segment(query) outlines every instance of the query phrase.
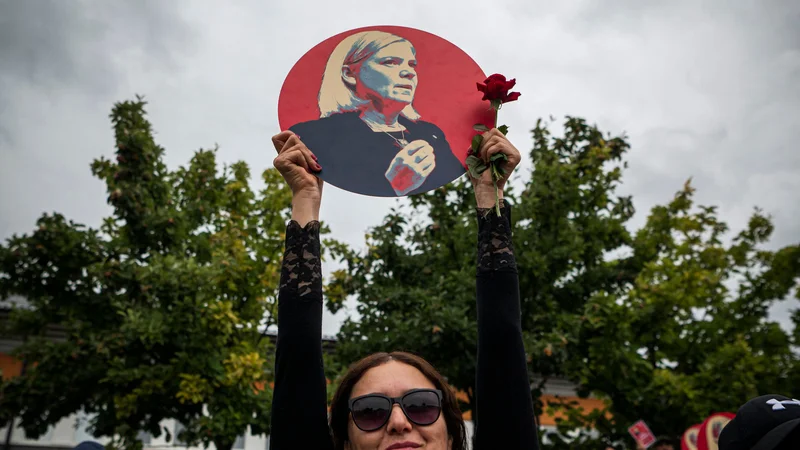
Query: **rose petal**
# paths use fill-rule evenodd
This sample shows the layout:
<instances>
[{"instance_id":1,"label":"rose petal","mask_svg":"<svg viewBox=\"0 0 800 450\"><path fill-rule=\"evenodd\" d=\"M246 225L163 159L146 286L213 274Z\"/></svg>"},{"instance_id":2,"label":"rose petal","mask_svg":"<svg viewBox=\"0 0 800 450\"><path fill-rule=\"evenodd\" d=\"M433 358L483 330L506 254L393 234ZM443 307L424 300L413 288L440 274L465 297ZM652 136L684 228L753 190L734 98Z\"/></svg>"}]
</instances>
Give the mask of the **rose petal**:
<instances>
[{"instance_id":1,"label":"rose petal","mask_svg":"<svg viewBox=\"0 0 800 450\"><path fill-rule=\"evenodd\" d=\"M479 91L484 93L482 100L487 101L485 100L491 101L493 105L517 100L521 93L512 93L508 92L516 85L516 79L507 80L505 76L501 74L492 74L482 83L476 83Z\"/></svg>"},{"instance_id":2,"label":"rose petal","mask_svg":"<svg viewBox=\"0 0 800 450\"><path fill-rule=\"evenodd\" d=\"M494 74L490 76L484 82L488 84L493 81L505 82L506 80L505 76L501 74Z\"/></svg>"}]
</instances>

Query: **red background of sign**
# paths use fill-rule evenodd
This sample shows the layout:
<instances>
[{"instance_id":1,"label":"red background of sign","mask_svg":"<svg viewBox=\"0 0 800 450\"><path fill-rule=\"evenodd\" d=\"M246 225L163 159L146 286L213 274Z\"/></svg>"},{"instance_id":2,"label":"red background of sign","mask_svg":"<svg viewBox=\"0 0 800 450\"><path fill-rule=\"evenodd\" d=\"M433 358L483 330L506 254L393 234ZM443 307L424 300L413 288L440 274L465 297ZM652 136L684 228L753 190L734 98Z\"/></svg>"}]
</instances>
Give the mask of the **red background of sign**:
<instances>
[{"instance_id":1,"label":"red background of sign","mask_svg":"<svg viewBox=\"0 0 800 450\"><path fill-rule=\"evenodd\" d=\"M420 114L422 120L433 123L442 129L456 157L463 163L472 138L477 133L471 127L479 122L490 127L494 125L495 112L489 109L489 102L481 100L482 94L476 90L476 82L481 82L487 77L476 62L462 50L450 42L436 35L411 28L392 26L374 26L351 30L336 35L318 44L301 57L288 74L281 90L278 106L278 116L281 130L285 130L298 123L319 118L317 98L324 68L330 54L338 43L347 36L363 31L378 30L394 34L410 41L415 48L419 64L417 69L418 85L413 105Z\"/></svg>"}]
</instances>

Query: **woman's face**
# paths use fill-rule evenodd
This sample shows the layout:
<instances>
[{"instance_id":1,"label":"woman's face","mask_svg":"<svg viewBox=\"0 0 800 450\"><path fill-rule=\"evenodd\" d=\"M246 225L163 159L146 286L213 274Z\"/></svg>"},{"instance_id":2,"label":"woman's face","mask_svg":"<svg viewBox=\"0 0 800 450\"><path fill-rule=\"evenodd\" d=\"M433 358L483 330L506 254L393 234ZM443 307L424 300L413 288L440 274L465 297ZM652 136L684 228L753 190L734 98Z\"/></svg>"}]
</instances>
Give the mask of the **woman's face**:
<instances>
[{"instance_id":1,"label":"woman's face","mask_svg":"<svg viewBox=\"0 0 800 450\"><path fill-rule=\"evenodd\" d=\"M386 425L376 431L364 432L354 424L351 417L348 424L348 441L346 446L347 450L365 450L410 449L449 450L452 445L448 435L444 418L441 414L437 421L427 426L417 426L407 419L400 406L396 404ZM410 390L421 388L435 389L434 384L421 372L412 366L396 361L391 361L367 371L355 385L351 394L351 398L372 393L378 393L393 397L400 397Z\"/></svg>"},{"instance_id":2,"label":"woman's face","mask_svg":"<svg viewBox=\"0 0 800 450\"><path fill-rule=\"evenodd\" d=\"M404 106L412 103L417 85L416 67L417 63L414 50L410 43L405 41L399 41L384 47L363 62L358 70L356 86L356 94L361 98L386 103L400 103Z\"/></svg>"}]
</instances>

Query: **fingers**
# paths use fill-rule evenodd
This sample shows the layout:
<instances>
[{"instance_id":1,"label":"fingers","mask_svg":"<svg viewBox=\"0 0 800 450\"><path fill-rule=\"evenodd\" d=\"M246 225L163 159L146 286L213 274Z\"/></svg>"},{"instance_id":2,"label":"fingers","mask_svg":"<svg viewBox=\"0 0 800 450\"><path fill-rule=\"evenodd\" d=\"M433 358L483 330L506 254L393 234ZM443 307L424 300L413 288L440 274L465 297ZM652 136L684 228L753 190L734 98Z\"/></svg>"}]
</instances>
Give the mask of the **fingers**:
<instances>
[{"instance_id":1,"label":"fingers","mask_svg":"<svg viewBox=\"0 0 800 450\"><path fill-rule=\"evenodd\" d=\"M317 172L322 169L321 168L314 158L310 151L302 144L298 144L280 152L278 157L275 158L273 165L281 171L288 169L293 165L299 166L306 170L308 173Z\"/></svg>"},{"instance_id":2,"label":"fingers","mask_svg":"<svg viewBox=\"0 0 800 450\"><path fill-rule=\"evenodd\" d=\"M434 150L430 145L424 148L417 151L413 155L413 163L420 163L426 160L426 159L434 157Z\"/></svg>"},{"instance_id":3,"label":"fingers","mask_svg":"<svg viewBox=\"0 0 800 450\"><path fill-rule=\"evenodd\" d=\"M273 164L281 173L286 173L291 171L293 166L297 166L301 167L308 172L309 168L305 158L300 151L287 151L282 153L274 159Z\"/></svg>"},{"instance_id":4,"label":"fingers","mask_svg":"<svg viewBox=\"0 0 800 450\"><path fill-rule=\"evenodd\" d=\"M420 173L423 177L426 177L432 173L432 172L435 168L435 158L431 157L428 161L427 159L424 164Z\"/></svg>"},{"instance_id":5,"label":"fingers","mask_svg":"<svg viewBox=\"0 0 800 450\"><path fill-rule=\"evenodd\" d=\"M293 132L289 130L285 130L275 135L271 138L273 145L277 152L281 153L280 152L284 147L287 142L291 136L297 136Z\"/></svg>"},{"instance_id":6,"label":"fingers","mask_svg":"<svg viewBox=\"0 0 800 450\"><path fill-rule=\"evenodd\" d=\"M493 136L488 139L484 140L479 149L477 156L479 158L485 163L488 164L492 155L503 151L504 145L504 141L500 137Z\"/></svg>"},{"instance_id":7,"label":"fingers","mask_svg":"<svg viewBox=\"0 0 800 450\"><path fill-rule=\"evenodd\" d=\"M302 145L313 158L316 162L316 158L310 150L300 139L300 137L289 130L286 130L272 137L272 141L278 153L293 147L297 145Z\"/></svg>"},{"instance_id":8,"label":"fingers","mask_svg":"<svg viewBox=\"0 0 800 450\"><path fill-rule=\"evenodd\" d=\"M494 129L484 133L484 139L477 156L482 159L487 164L495 154L500 153L505 154L509 161L515 165L520 161L520 156L518 151L499 130Z\"/></svg>"},{"instance_id":9,"label":"fingers","mask_svg":"<svg viewBox=\"0 0 800 450\"><path fill-rule=\"evenodd\" d=\"M423 177L427 177L435 169L435 155L433 147L427 145L427 147L417 152L414 156L414 160L411 165L413 169Z\"/></svg>"},{"instance_id":10,"label":"fingers","mask_svg":"<svg viewBox=\"0 0 800 450\"><path fill-rule=\"evenodd\" d=\"M505 154L508 159L512 161L512 156L510 150L506 144L500 140L496 142L492 142L484 151L485 156L484 160L488 163L495 154L501 153Z\"/></svg>"},{"instance_id":11,"label":"fingers","mask_svg":"<svg viewBox=\"0 0 800 450\"><path fill-rule=\"evenodd\" d=\"M317 158L309 148L302 143L298 136L291 131L287 130L278 134L272 138L273 143L280 156L274 160L273 164L278 168L278 164L283 164L293 162L310 172L318 172L322 169L318 162ZM285 159L280 157L286 155Z\"/></svg>"},{"instance_id":12,"label":"fingers","mask_svg":"<svg viewBox=\"0 0 800 450\"><path fill-rule=\"evenodd\" d=\"M496 128L494 128L490 130L483 133L482 135L485 141L493 137L497 137L505 139L506 137L505 135Z\"/></svg>"},{"instance_id":13,"label":"fingers","mask_svg":"<svg viewBox=\"0 0 800 450\"><path fill-rule=\"evenodd\" d=\"M287 139L283 141L283 146L277 151L280 153L297 145L304 145L300 140L295 134L290 134Z\"/></svg>"},{"instance_id":14,"label":"fingers","mask_svg":"<svg viewBox=\"0 0 800 450\"><path fill-rule=\"evenodd\" d=\"M310 170L316 172L321 171L321 166L318 164L316 156L304 145L300 143L289 148L288 152L299 152L302 156L305 162L305 166Z\"/></svg>"},{"instance_id":15,"label":"fingers","mask_svg":"<svg viewBox=\"0 0 800 450\"><path fill-rule=\"evenodd\" d=\"M406 145L403 149L404 152L405 150L410 157L412 155L416 152L425 147L430 147L427 141L421 140L415 140Z\"/></svg>"}]
</instances>

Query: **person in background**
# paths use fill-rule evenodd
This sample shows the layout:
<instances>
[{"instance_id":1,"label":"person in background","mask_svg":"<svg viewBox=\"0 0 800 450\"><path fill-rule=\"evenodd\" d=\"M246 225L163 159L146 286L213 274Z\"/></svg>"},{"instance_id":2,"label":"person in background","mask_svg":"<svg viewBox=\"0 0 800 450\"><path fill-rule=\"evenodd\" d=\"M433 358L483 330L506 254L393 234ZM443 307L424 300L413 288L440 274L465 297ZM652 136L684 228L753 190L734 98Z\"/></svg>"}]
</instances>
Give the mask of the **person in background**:
<instances>
[{"instance_id":1,"label":"person in background","mask_svg":"<svg viewBox=\"0 0 800 450\"><path fill-rule=\"evenodd\" d=\"M647 449L643 446L641 444L637 444L636 450L677 450L677 448L671 439L664 437L660 437Z\"/></svg>"},{"instance_id":2,"label":"person in background","mask_svg":"<svg viewBox=\"0 0 800 450\"><path fill-rule=\"evenodd\" d=\"M780 395L764 395L752 399L743 405L737 412L736 416L723 428L718 441L719 450L795 450L800 449L800 400L790 398Z\"/></svg>"},{"instance_id":3,"label":"person in background","mask_svg":"<svg viewBox=\"0 0 800 450\"><path fill-rule=\"evenodd\" d=\"M661 437L651 446L651 450L677 450L677 449L673 441L669 438Z\"/></svg>"}]
</instances>

